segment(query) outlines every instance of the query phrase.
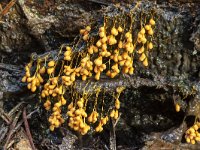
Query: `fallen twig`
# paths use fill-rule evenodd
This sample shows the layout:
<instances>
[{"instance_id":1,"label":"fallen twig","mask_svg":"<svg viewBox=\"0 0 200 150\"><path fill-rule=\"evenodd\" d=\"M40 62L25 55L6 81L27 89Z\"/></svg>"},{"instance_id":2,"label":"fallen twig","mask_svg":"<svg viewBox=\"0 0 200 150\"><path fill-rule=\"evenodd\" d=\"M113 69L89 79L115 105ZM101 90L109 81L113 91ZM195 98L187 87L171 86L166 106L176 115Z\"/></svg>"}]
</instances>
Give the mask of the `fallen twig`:
<instances>
[{"instance_id":1,"label":"fallen twig","mask_svg":"<svg viewBox=\"0 0 200 150\"><path fill-rule=\"evenodd\" d=\"M0 6L0 11L4 10L3 9L1 3Z\"/></svg>"},{"instance_id":2,"label":"fallen twig","mask_svg":"<svg viewBox=\"0 0 200 150\"><path fill-rule=\"evenodd\" d=\"M114 121L114 120L111 121L112 127L111 131L110 132L110 150L116 150L116 137L115 128L121 116L121 114L119 114L119 118L118 116L117 120Z\"/></svg>"},{"instance_id":3,"label":"fallen twig","mask_svg":"<svg viewBox=\"0 0 200 150\"><path fill-rule=\"evenodd\" d=\"M11 137L15 131L16 130L14 130L20 115L21 115L22 111L19 111L16 116L13 120L9 128L10 128L9 131L7 135L6 142L4 146L4 149L6 150L8 145L10 142Z\"/></svg>"},{"instance_id":4,"label":"fallen twig","mask_svg":"<svg viewBox=\"0 0 200 150\"><path fill-rule=\"evenodd\" d=\"M24 102L21 102L15 106L8 114L9 117L12 117L14 113L18 111Z\"/></svg>"},{"instance_id":5,"label":"fallen twig","mask_svg":"<svg viewBox=\"0 0 200 150\"><path fill-rule=\"evenodd\" d=\"M108 6L111 4L105 1L93 0L88 0L88 1L99 4L103 5Z\"/></svg>"},{"instance_id":6,"label":"fallen twig","mask_svg":"<svg viewBox=\"0 0 200 150\"><path fill-rule=\"evenodd\" d=\"M16 2L18 0L11 0L1 12L0 15L0 17L4 16L9 10L12 6L13 8L13 6Z\"/></svg>"},{"instance_id":7,"label":"fallen twig","mask_svg":"<svg viewBox=\"0 0 200 150\"><path fill-rule=\"evenodd\" d=\"M1 124L3 125L0 127L0 143L2 143L4 138L5 138L6 135L8 131L8 127L6 126L7 127L3 126L5 124Z\"/></svg>"},{"instance_id":8,"label":"fallen twig","mask_svg":"<svg viewBox=\"0 0 200 150\"><path fill-rule=\"evenodd\" d=\"M26 109L27 108L24 108L23 113L23 118L26 132L28 138L32 149L35 150L36 150L35 145L34 145L30 130L29 125L27 120Z\"/></svg>"},{"instance_id":9,"label":"fallen twig","mask_svg":"<svg viewBox=\"0 0 200 150\"><path fill-rule=\"evenodd\" d=\"M8 126L11 122L11 121L8 114L6 113L5 112L1 107L0 109L0 116L6 123Z\"/></svg>"},{"instance_id":10,"label":"fallen twig","mask_svg":"<svg viewBox=\"0 0 200 150\"><path fill-rule=\"evenodd\" d=\"M15 128L16 131L18 131L23 123L24 123L24 120L20 120L22 121L19 121ZM37 109L33 111L29 114L27 115L27 119L31 118L32 114L36 113L37 111L38 113L39 108L37 108Z\"/></svg>"},{"instance_id":11,"label":"fallen twig","mask_svg":"<svg viewBox=\"0 0 200 150\"><path fill-rule=\"evenodd\" d=\"M8 150L15 142L15 140L11 140L8 145L7 148Z\"/></svg>"},{"instance_id":12,"label":"fallen twig","mask_svg":"<svg viewBox=\"0 0 200 150\"><path fill-rule=\"evenodd\" d=\"M115 128L118 122L121 117L121 113L119 113L119 116L114 123L113 126Z\"/></svg>"}]
</instances>

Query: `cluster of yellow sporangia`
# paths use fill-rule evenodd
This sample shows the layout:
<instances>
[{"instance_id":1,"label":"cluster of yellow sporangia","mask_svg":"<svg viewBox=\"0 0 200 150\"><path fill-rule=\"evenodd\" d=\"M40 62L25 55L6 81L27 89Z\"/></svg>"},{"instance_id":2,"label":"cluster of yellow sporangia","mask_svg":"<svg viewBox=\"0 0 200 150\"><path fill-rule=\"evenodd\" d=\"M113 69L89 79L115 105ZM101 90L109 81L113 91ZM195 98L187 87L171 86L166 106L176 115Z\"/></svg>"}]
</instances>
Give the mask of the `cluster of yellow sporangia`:
<instances>
[{"instance_id":1,"label":"cluster of yellow sporangia","mask_svg":"<svg viewBox=\"0 0 200 150\"><path fill-rule=\"evenodd\" d=\"M27 82L28 84L27 83L27 88L33 92L35 92L37 88L38 87L44 82L44 81L41 75L45 73L45 68L43 67L38 70L37 68L37 70L33 76L31 76L31 74L30 70L32 66L32 60L30 63L26 65L25 70L26 71L25 75L22 79L22 82Z\"/></svg>"},{"instance_id":2,"label":"cluster of yellow sporangia","mask_svg":"<svg viewBox=\"0 0 200 150\"><path fill-rule=\"evenodd\" d=\"M85 29L81 29L80 32L81 35L83 35L83 40L86 41L89 39L89 32L91 31L91 27L89 26L88 25Z\"/></svg>"},{"instance_id":3,"label":"cluster of yellow sporangia","mask_svg":"<svg viewBox=\"0 0 200 150\"><path fill-rule=\"evenodd\" d=\"M138 34L137 42L142 44L141 48L138 50L138 54L140 54L139 60L142 61L144 66L148 66L148 59L146 54L145 53L145 43L148 51L149 50L153 49L153 44L150 40L149 43L146 37L147 35L149 36L153 36L153 28L151 27L155 26L155 21L152 19L150 19L149 22L149 24L145 25L140 31Z\"/></svg>"},{"instance_id":4,"label":"cluster of yellow sporangia","mask_svg":"<svg viewBox=\"0 0 200 150\"><path fill-rule=\"evenodd\" d=\"M124 89L124 87L120 87L116 89L117 95L116 93L115 100L115 109L113 109L110 113L110 117L116 119L119 117L119 112L118 111L120 108L120 103L119 98L121 93Z\"/></svg>"},{"instance_id":5,"label":"cluster of yellow sporangia","mask_svg":"<svg viewBox=\"0 0 200 150\"><path fill-rule=\"evenodd\" d=\"M73 102L68 105L68 110L67 114L69 117L69 124L68 122L69 127L76 131L78 131L83 135L84 135L90 130L90 126L85 122L85 118L88 116L84 108L83 109L84 105L84 100L85 102L84 98L80 98L77 102L77 107L74 106Z\"/></svg>"},{"instance_id":6,"label":"cluster of yellow sporangia","mask_svg":"<svg viewBox=\"0 0 200 150\"><path fill-rule=\"evenodd\" d=\"M94 108L90 115L87 114L87 105L88 97L83 94L81 98L75 94L65 99L66 91L70 89L77 79L87 80L89 78L95 78L97 81L101 79L101 74L106 74L109 78L113 78L121 73L133 75L134 71L134 67L133 60L135 56L135 52L139 54L139 59L146 68L148 65L148 54L153 47L152 38L153 40L153 31L155 24L153 17L148 20L148 24L144 24L141 20L141 27L139 32L130 26L127 30L121 21L121 23L116 23L107 25L106 23L98 29L98 34L89 34L92 30L91 26L88 26L84 29L80 29L80 38L78 44L81 41L85 43L85 50L78 52L73 52L77 46L70 47L68 46L61 48L56 59L50 59L48 55L42 58L39 58L35 61L37 62L36 69L30 68L36 64L33 60L25 67L26 73L21 82L26 82L28 83L27 87L33 92L37 91L37 87L42 86L40 93L40 98L43 100L45 109L52 112L49 118L50 128L51 131L60 126L64 123L64 121L61 110L68 109L67 115L69 118L68 126L84 135L90 130L91 124L98 124L95 129L96 132L100 132L103 130L103 126L106 125L110 118L117 119L119 116L120 103L119 98L121 91L122 93L123 88L117 88L114 107L108 110L107 114L99 113L97 103L98 94L97 93ZM69 103L68 108L66 108L68 99ZM71 91L72 93L76 93L76 91ZM48 75L48 79L44 78ZM102 92L100 90L96 93ZM132 35L136 35L136 38Z\"/></svg>"},{"instance_id":7,"label":"cluster of yellow sporangia","mask_svg":"<svg viewBox=\"0 0 200 150\"><path fill-rule=\"evenodd\" d=\"M197 142L200 142L200 135L199 131L200 125L199 119L196 115L195 120L195 121L193 125L194 126L192 126L188 129L187 130L185 133L185 139L187 143L194 144ZM178 103L175 103L175 108L176 112L180 112L181 108L181 107L180 103L176 102Z\"/></svg>"},{"instance_id":8,"label":"cluster of yellow sporangia","mask_svg":"<svg viewBox=\"0 0 200 150\"><path fill-rule=\"evenodd\" d=\"M50 130L52 131L55 129L53 128L58 128L59 126L65 122L65 121L62 116L61 111L61 106L62 106L66 105L66 101L64 97L62 95L60 98L59 96L59 101L55 103L52 109L53 113L51 115L48 120L50 124ZM45 107L45 105L47 102L47 100L44 104L45 109L47 110L49 109Z\"/></svg>"},{"instance_id":9,"label":"cluster of yellow sporangia","mask_svg":"<svg viewBox=\"0 0 200 150\"><path fill-rule=\"evenodd\" d=\"M185 134L185 138L187 143L195 144L196 142L200 142L200 134L198 130L199 130L200 126L200 122L195 122L197 123L193 123L195 124L187 130Z\"/></svg>"},{"instance_id":10,"label":"cluster of yellow sporangia","mask_svg":"<svg viewBox=\"0 0 200 150\"><path fill-rule=\"evenodd\" d=\"M70 47L66 47L66 50L64 54L64 60L69 61L71 61L72 57L71 58L72 54L72 49Z\"/></svg>"},{"instance_id":11,"label":"cluster of yellow sporangia","mask_svg":"<svg viewBox=\"0 0 200 150\"><path fill-rule=\"evenodd\" d=\"M103 126L106 125L109 120L109 111L110 113L110 117L116 119L119 117L118 112L119 107L120 109L120 104L119 97L121 93L124 89L124 87L118 87L116 91L116 94L115 109L111 110L113 109L108 110L108 113L104 113L102 110L100 114L98 111L97 105L98 101L98 96L101 91L99 87L98 89L97 87L96 96L94 107L91 113L88 115L86 108L87 108L88 97L86 96L84 96L80 98L76 101L75 102L71 102L68 106L68 110L67 114L69 117L69 122L68 124L70 128L81 133L83 135L85 135L91 129L91 125L93 125L95 126L97 122L97 126L95 127L95 131L98 132L104 131L103 130ZM112 116L113 112L114 110L114 116ZM99 123L98 121L99 119Z\"/></svg>"}]
</instances>

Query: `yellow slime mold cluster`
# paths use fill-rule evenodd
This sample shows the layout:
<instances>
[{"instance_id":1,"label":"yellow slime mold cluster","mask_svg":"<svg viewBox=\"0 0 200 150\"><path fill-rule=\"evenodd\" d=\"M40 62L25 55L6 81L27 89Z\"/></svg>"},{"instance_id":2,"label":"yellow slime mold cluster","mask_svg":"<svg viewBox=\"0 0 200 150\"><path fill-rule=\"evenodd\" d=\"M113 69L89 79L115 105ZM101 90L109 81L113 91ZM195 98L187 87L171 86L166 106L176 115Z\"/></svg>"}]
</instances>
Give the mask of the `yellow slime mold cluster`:
<instances>
[{"instance_id":1,"label":"yellow slime mold cluster","mask_svg":"<svg viewBox=\"0 0 200 150\"><path fill-rule=\"evenodd\" d=\"M200 134L198 130L200 127L200 122L195 122L197 123L193 123L195 124L187 130L185 134L185 138L187 143L195 144L196 142L200 142Z\"/></svg>"},{"instance_id":2,"label":"yellow slime mold cluster","mask_svg":"<svg viewBox=\"0 0 200 150\"><path fill-rule=\"evenodd\" d=\"M187 143L192 144L199 143L200 141L200 132L199 134L200 129L199 131L200 125L199 116L197 115L195 115L195 120L193 126L190 127L186 130L185 135L184 137ZM180 91L181 93L185 93L185 96L184 94L182 100L183 100L187 98L187 97L192 95L193 97L196 94L197 90L195 86L191 86L193 87L186 93L185 91L181 90ZM182 109L183 111L184 107L181 104L181 102L176 101L178 102L174 102L175 107L175 111L178 112L182 111L180 110ZM185 118L184 119L185 121Z\"/></svg>"},{"instance_id":3,"label":"yellow slime mold cluster","mask_svg":"<svg viewBox=\"0 0 200 150\"><path fill-rule=\"evenodd\" d=\"M144 67L148 67L149 63L148 59L149 53L153 48L153 37L155 25L155 21L152 15L140 20L140 25L134 24L133 18L131 18L131 22L127 23L126 21L119 21L105 17L103 25L98 28L96 27L88 26L80 30L80 37L76 44L72 46L62 46L56 57L51 57L47 55L37 58L37 60L31 60L30 62L25 68L26 73L21 82L26 82L29 89L33 92L40 88L40 98L43 103L45 109L51 113L51 114L48 120L50 124L50 130L52 131L61 126L67 118L69 127L83 135L87 134L93 127L95 132L101 132L110 119L118 120L120 105L120 95L124 89L124 87L117 87L113 95L113 106L105 108L104 98L100 100L99 96L104 90L97 86L93 88L96 92L95 98L93 98L94 95L84 90L82 94L78 93L74 87L77 79L78 80L88 81L92 79L95 79L98 85L98 80L100 80L102 75L105 75L109 78L114 78L121 74L127 74L132 75L135 69L134 64L134 59L138 57L139 61L143 64ZM84 48L77 51L80 43L82 44ZM65 116L62 111L66 112Z\"/></svg>"}]
</instances>

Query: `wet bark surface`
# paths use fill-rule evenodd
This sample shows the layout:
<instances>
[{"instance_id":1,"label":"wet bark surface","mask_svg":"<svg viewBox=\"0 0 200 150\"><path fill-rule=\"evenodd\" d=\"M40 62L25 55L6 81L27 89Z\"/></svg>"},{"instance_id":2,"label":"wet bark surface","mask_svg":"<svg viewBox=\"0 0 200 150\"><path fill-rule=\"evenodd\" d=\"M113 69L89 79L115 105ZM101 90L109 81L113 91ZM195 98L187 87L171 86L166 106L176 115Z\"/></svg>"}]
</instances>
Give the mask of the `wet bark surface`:
<instances>
[{"instance_id":1,"label":"wet bark surface","mask_svg":"<svg viewBox=\"0 0 200 150\"><path fill-rule=\"evenodd\" d=\"M33 94L26 89L26 85L20 82L24 72L24 66L29 61L31 54L36 52L38 56L49 54L54 55L61 44L73 42L73 40L79 33L80 29L89 24L95 23L102 18L104 14L112 15L118 13L117 8L114 4L118 5L119 1L103 1L90 0L86 1L44 0L26 1L20 0L12 3L15 3L12 7L0 14L0 106L0 146L15 147L20 145L19 141L28 140L27 134L24 136L22 111L21 106L26 107L29 124L35 146L39 149L110 149L112 137L109 132L115 130L117 149L157 149L161 148L172 149L199 149L199 143L193 145L185 143L184 136L185 132L194 122L195 116L199 117L200 109L200 32L200 3L196 0L183 0L175 1L171 0L143 1L143 8L148 9L148 6L153 6L157 12L158 22L156 27L154 43L157 44L150 57L150 66L146 69L142 68L141 64L136 63L136 73L132 76L121 76L111 80L105 77L97 83L107 92L112 92L118 86L125 86L126 89L122 96L122 102L121 115L116 127L112 130L112 123L102 134L90 134L83 137L71 131L65 126L53 133L48 130L47 114L38 102L38 94ZM77 79L75 90L81 92L87 83ZM130 8L134 2L120 1L120 7ZM87 87L88 92L94 92L92 88L96 83L92 78ZM177 102L181 107L181 111L177 113L174 109ZM5 0L1 3L5 9L9 1ZM16 108L22 101L24 103ZM28 142L27 149L31 147Z\"/></svg>"}]
</instances>

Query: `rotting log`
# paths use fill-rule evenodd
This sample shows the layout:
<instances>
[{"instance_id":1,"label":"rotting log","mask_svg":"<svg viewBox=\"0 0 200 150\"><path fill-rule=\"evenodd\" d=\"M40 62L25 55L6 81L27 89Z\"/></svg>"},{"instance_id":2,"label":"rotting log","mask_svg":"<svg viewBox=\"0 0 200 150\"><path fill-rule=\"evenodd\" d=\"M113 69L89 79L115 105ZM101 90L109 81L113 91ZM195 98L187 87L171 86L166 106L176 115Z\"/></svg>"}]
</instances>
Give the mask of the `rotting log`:
<instances>
[{"instance_id":1,"label":"rotting log","mask_svg":"<svg viewBox=\"0 0 200 150\"><path fill-rule=\"evenodd\" d=\"M150 67L147 69L138 69L142 66L138 63L136 63L136 73L132 76L121 76L115 79L110 80L104 76L97 83L93 78L88 82L84 82L80 80L76 81L75 88L80 94L85 86L87 90L92 92L94 86L97 85L109 92L114 91L117 86L124 86L133 91L148 88L156 91L156 89L164 89L165 92L169 94L180 94L182 98L186 96L190 97L193 87L196 92L192 98L188 107L187 103L184 103L186 109L184 111L189 112L185 115L195 115L198 111L199 103L198 105L200 87L199 83L200 71L200 65L198 62L200 61L199 36L200 33L198 21L199 19L198 8L192 6L182 5L179 7L173 5L159 4L161 5L154 4L150 4L156 7L158 18L158 24L156 30L156 35L154 41L156 43L156 47L150 56ZM10 79L4 78L4 79L12 81L10 85L20 87L15 89L9 88L2 91L5 93L10 91L11 95L24 87L24 84L17 84L20 82L21 74L15 74L15 70L11 69L6 65L0 65L1 73L10 73ZM47 42L47 45L45 44L46 38L41 38L40 34L48 38L51 35L44 35L45 31L53 31L49 27L40 33L32 32L30 33L42 43L40 48L48 49L51 42ZM116 13L114 6L109 6L100 10L106 14ZM58 28L63 26L61 25L56 28L55 23L52 23L55 28L59 30L60 37L67 37L70 35L65 35L68 32L73 30L66 29L64 34ZM26 26L29 30L34 31L37 29L37 23L29 22ZM57 51L49 51L48 53L53 57L56 55ZM87 24L85 22L79 26L76 26L74 30ZM42 57L46 55L46 53L38 56ZM164 100L173 101L172 99L166 99ZM27 41L30 43L30 36ZM196 8L191 11L191 7ZM149 99L149 103L154 102ZM23 72L21 68L18 71ZM147 4L144 8L149 6ZM33 20L27 19L31 22ZM143 93L144 95L148 93ZM17 77L17 80L14 78ZM62 20L61 16L60 20ZM141 100L143 100L141 96Z\"/></svg>"}]
</instances>

